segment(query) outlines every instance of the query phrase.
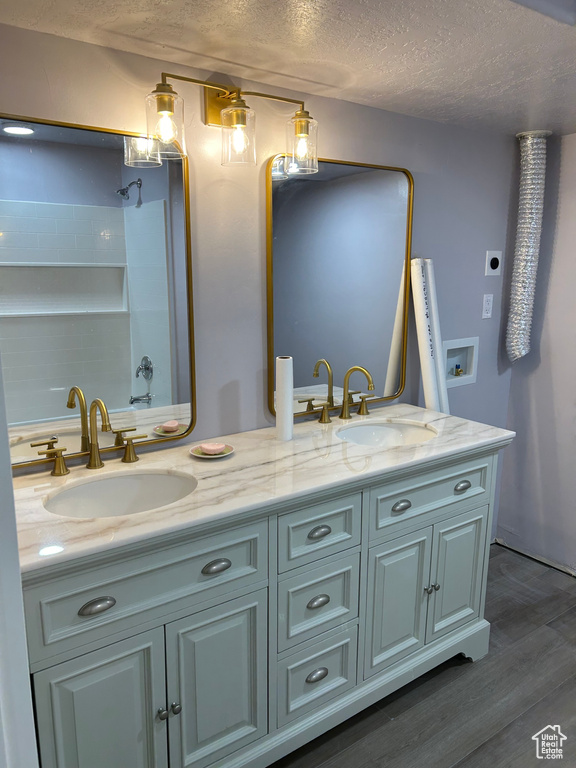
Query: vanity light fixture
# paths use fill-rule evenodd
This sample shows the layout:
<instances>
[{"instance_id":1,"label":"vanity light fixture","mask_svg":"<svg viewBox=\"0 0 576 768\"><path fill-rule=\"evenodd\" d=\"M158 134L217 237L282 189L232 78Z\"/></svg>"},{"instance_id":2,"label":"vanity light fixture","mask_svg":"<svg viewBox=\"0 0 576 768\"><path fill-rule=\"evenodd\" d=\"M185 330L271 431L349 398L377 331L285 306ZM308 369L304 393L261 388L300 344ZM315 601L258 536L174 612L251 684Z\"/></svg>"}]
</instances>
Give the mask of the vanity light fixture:
<instances>
[{"instance_id":1,"label":"vanity light fixture","mask_svg":"<svg viewBox=\"0 0 576 768\"><path fill-rule=\"evenodd\" d=\"M17 124L10 123L2 125L2 129L6 134L21 136L33 134L34 130L28 126Z\"/></svg>"},{"instance_id":2,"label":"vanity light fixture","mask_svg":"<svg viewBox=\"0 0 576 768\"><path fill-rule=\"evenodd\" d=\"M160 157L159 141L145 136L124 136L124 164L129 167L144 168L158 167L162 165L162 161Z\"/></svg>"},{"instance_id":3,"label":"vanity light fixture","mask_svg":"<svg viewBox=\"0 0 576 768\"><path fill-rule=\"evenodd\" d=\"M222 127L222 165L256 165L255 140L255 112L247 104L243 97L251 96L295 104L299 107L287 125L287 147L284 171L287 175L308 174L318 172L317 143L317 122L310 115L302 101L258 92L248 92L232 86L162 72L161 81L146 99L148 137L157 140L159 145L159 154L162 159L180 159L186 155L183 118L183 101L168 82L168 78L202 85L204 89L204 124Z\"/></svg>"}]
</instances>

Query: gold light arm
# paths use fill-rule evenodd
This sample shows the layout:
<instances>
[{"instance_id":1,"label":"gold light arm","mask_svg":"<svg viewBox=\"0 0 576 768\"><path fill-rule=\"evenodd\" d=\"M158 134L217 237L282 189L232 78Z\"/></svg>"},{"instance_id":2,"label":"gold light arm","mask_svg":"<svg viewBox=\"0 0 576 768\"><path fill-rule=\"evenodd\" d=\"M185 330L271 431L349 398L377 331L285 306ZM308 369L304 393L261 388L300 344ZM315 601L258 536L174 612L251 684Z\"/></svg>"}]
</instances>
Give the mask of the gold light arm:
<instances>
[{"instance_id":1,"label":"gold light arm","mask_svg":"<svg viewBox=\"0 0 576 768\"><path fill-rule=\"evenodd\" d=\"M305 106L302 100L288 98L260 92L243 91L238 87L219 83L212 81L193 78L166 72L161 72L161 83L167 86L169 79L201 85L204 89L204 124L211 126L222 126L220 114L223 107L227 105L234 97L253 96L260 98L298 105L301 112L305 112Z\"/></svg>"}]
</instances>

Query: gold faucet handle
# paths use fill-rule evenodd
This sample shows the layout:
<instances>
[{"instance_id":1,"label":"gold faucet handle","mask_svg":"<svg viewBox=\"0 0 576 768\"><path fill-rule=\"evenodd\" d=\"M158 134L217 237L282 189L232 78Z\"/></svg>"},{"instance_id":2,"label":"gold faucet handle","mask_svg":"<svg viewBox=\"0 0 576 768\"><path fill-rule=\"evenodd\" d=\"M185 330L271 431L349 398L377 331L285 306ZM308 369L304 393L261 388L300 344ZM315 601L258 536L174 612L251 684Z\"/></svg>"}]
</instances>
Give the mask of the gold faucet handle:
<instances>
[{"instance_id":1,"label":"gold faucet handle","mask_svg":"<svg viewBox=\"0 0 576 768\"><path fill-rule=\"evenodd\" d=\"M127 428L123 428L115 430L111 430L116 436L114 445L117 447L124 447L125 443L124 442L124 433L136 431L137 427L129 427Z\"/></svg>"},{"instance_id":2,"label":"gold faucet handle","mask_svg":"<svg viewBox=\"0 0 576 768\"><path fill-rule=\"evenodd\" d=\"M313 402L315 398L314 397L310 398L299 399L297 403L307 403L307 406L305 411L304 412L308 414L316 412L315 411L315 410Z\"/></svg>"},{"instance_id":3,"label":"gold faucet handle","mask_svg":"<svg viewBox=\"0 0 576 768\"><path fill-rule=\"evenodd\" d=\"M322 409L321 415L319 419L319 423L324 424L331 423L331 419L329 413L329 408L334 406L328 401L320 404Z\"/></svg>"},{"instance_id":4,"label":"gold faucet handle","mask_svg":"<svg viewBox=\"0 0 576 768\"><path fill-rule=\"evenodd\" d=\"M58 436L54 436L46 441L30 443L30 447L39 447L46 446L48 450L54 450L55 446L58 441ZM38 452L39 454L45 452ZM62 449L65 450L67 449Z\"/></svg>"},{"instance_id":5,"label":"gold faucet handle","mask_svg":"<svg viewBox=\"0 0 576 768\"><path fill-rule=\"evenodd\" d=\"M359 394L361 393L360 389L359 391L349 391L348 396L348 402L351 406L352 405L354 404L353 395Z\"/></svg>"},{"instance_id":6,"label":"gold faucet handle","mask_svg":"<svg viewBox=\"0 0 576 768\"><path fill-rule=\"evenodd\" d=\"M63 476L69 474L70 470L67 468L63 454L68 449L65 447L61 447L57 448L49 448L43 451L38 451L38 455L45 455L49 458L54 458L54 466L51 475L56 476Z\"/></svg>"},{"instance_id":7,"label":"gold faucet handle","mask_svg":"<svg viewBox=\"0 0 576 768\"><path fill-rule=\"evenodd\" d=\"M367 399L370 399L376 397L375 395L371 395L361 394L360 399L361 403L358 411L358 415L364 416L369 415L369 411L367 405Z\"/></svg>"},{"instance_id":8,"label":"gold faucet handle","mask_svg":"<svg viewBox=\"0 0 576 768\"><path fill-rule=\"evenodd\" d=\"M141 434L143 435L138 435L127 437L126 436L125 451L124 455L121 461L124 463L133 463L139 460L138 456L136 454L134 444L135 440L148 438L148 434Z\"/></svg>"}]
</instances>

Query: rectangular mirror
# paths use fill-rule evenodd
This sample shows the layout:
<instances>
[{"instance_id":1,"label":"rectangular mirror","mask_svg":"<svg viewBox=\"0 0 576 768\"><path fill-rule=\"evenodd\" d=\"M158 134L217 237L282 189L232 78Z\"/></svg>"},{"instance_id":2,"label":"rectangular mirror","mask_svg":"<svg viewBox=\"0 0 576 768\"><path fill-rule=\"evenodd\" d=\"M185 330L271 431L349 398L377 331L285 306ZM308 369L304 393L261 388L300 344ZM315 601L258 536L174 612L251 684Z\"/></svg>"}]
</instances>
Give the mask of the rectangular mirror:
<instances>
[{"instance_id":1,"label":"rectangular mirror","mask_svg":"<svg viewBox=\"0 0 576 768\"><path fill-rule=\"evenodd\" d=\"M344 374L353 365L362 365L370 371L374 379L376 399L383 401L398 397L404 388L405 376L413 190L412 175L404 169L321 159L318 174L290 177L283 173L283 154L269 161L267 172L268 401L271 412L275 412L275 358L279 355L292 356L294 371L294 413L301 413L309 406L300 400L313 399L315 408L327 399L326 370L320 371L324 380L312 377L316 362L323 358L329 361L334 371L334 404L340 405Z\"/></svg>"},{"instance_id":2,"label":"rectangular mirror","mask_svg":"<svg viewBox=\"0 0 576 768\"><path fill-rule=\"evenodd\" d=\"M47 123L0 116L0 340L12 462L25 465L39 459L38 449L29 444L58 437L58 447L65 446L67 455L82 452L79 410L67 408L68 393L73 385L83 390L88 406L95 397L103 398L108 408L113 429L136 427L134 433L147 435L147 442L170 439L190 433L194 419L194 378L192 304L187 161L143 162L140 167L125 166L125 141L132 142L131 136L99 129ZM113 450L114 434L99 433L100 447ZM164 431L161 425L175 419L179 426L175 432ZM19 133L5 133L6 128L21 128Z\"/></svg>"}]
</instances>

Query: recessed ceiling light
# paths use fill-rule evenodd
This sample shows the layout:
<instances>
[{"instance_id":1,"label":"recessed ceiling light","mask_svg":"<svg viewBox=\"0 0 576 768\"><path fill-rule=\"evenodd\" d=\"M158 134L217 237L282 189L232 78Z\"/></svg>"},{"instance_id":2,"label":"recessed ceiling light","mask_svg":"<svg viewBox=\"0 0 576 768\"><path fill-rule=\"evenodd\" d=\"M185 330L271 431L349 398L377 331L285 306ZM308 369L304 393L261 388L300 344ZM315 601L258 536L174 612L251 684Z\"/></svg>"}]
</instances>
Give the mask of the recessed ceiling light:
<instances>
[{"instance_id":1,"label":"recessed ceiling light","mask_svg":"<svg viewBox=\"0 0 576 768\"><path fill-rule=\"evenodd\" d=\"M2 130L6 133L13 135L29 135L34 133L33 129L27 126L14 124L10 124L2 126Z\"/></svg>"}]
</instances>

